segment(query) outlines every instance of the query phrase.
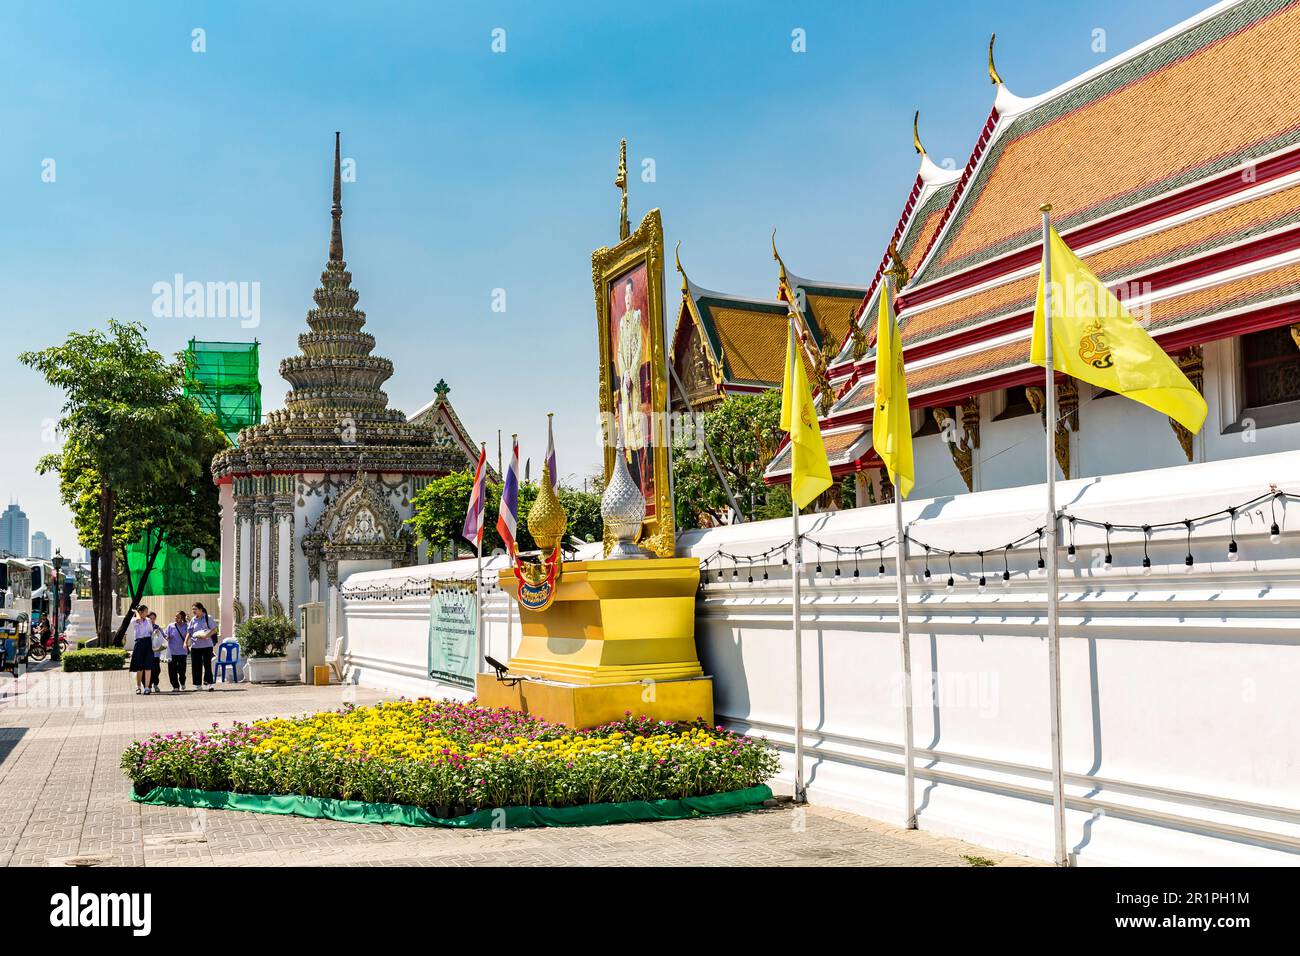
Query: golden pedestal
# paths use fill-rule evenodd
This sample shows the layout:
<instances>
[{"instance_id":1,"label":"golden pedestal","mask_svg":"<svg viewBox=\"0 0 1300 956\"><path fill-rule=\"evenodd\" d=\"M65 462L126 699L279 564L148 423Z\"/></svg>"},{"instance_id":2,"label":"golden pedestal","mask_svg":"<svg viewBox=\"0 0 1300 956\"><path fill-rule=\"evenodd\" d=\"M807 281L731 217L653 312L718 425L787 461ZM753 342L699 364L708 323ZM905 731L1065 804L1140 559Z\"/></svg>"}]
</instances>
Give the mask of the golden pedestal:
<instances>
[{"instance_id":1,"label":"golden pedestal","mask_svg":"<svg viewBox=\"0 0 1300 956\"><path fill-rule=\"evenodd\" d=\"M538 613L518 606L523 636L508 665L510 676L534 678L509 688L490 674L477 675L477 695L484 706L508 707L581 729L621 718L625 711L665 720L713 719L712 679L703 676L694 641L695 598L700 575L698 558L572 562L564 565L551 607ZM509 569L499 572L501 587L517 597L517 581Z\"/></svg>"}]
</instances>

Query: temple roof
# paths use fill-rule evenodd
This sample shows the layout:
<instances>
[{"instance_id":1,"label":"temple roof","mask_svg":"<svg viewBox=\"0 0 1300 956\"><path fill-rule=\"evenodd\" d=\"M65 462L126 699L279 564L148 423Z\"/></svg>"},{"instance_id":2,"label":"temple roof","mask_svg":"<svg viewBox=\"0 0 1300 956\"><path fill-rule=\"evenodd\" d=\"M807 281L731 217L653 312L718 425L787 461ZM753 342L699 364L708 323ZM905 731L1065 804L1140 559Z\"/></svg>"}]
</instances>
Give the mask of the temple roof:
<instances>
[{"instance_id":1,"label":"temple roof","mask_svg":"<svg viewBox=\"0 0 1300 956\"><path fill-rule=\"evenodd\" d=\"M1027 360L1040 253L1040 203L1051 200L1053 225L1093 271L1115 291L1167 351L1292 320L1300 292L1300 98L1293 95L1300 75L1300 3L1295 0L1237 0L1217 5L1041 96L1021 99L1010 92L989 64L997 86L994 108L958 181L920 200L920 177L894 235L912 274L897 303L913 407L953 404L972 394L1032 382L1043 374ZM822 429L869 423L874 391L874 351L870 349L832 374L838 397ZM859 321L873 332L879 271ZM778 459L768 471L769 478L782 474Z\"/></svg>"},{"instance_id":2,"label":"temple roof","mask_svg":"<svg viewBox=\"0 0 1300 956\"><path fill-rule=\"evenodd\" d=\"M1245 0L1219 5L1037 98L1017 101L1020 113L1001 113L990 142L973 155L973 174L958 192L949 219L914 283L928 283L1037 241L1039 204L1052 202L1054 222L1061 233L1300 141L1300 99L1295 93L1300 64L1294 52L1300 32L1300 5L1292 0Z\"/></svg>"},{"instance_id":3,"label":"temple roof","mask_svg":"<svg viewBox=\"0 0 1300 956\"><path fill-rule=\"evenodd\" d=\"M784 303L774 300L751 299L705 289L686 279L677 325L679 331L689 316L699 323L710 362L720 369L724 384L771 388L781 381L787 331L787 309Z\"/></svg>"},{"instance_id":4,"label":"temple roof","mask_svg":"<svg viewBox=\"0 0 1300 956\"><path fill-rule=\"evenodd\" d=\"M434 388L434 398L409 416L410 422L433 430L435 444L442 448L453 449L476 466L480 450L473 440L448 398L451 387L441 378ZM489 461L487 468L489 481L500 482L500 477Z\"/></svg>"}]
</instances>

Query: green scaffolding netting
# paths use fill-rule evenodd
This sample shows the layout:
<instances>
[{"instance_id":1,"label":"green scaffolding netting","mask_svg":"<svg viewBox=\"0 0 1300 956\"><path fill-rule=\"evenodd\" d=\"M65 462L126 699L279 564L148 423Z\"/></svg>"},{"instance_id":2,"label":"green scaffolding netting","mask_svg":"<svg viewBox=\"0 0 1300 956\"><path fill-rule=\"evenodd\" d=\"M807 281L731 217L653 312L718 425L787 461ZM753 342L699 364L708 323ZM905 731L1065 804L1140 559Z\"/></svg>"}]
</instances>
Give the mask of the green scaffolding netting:
<instances>
[{"instance_id":1,"label":"green scaffolding netting","mask_svg":"<svg viewBox=\"0 0 1300 956\"><path fill-rule=\"evenodd\" d=\"M219 562L205 559L200 561L187 553L174 548L164 541L154 565L145 583L142 595L153 596L202 594L214 594L220 591L220 571ZM148 555L144 539L127 547L127 562L132 582L138 580L146 564Z\"/></svg>"},{"instance_id":2,"label":"green scaffolding netting","mask_svg":"<svg viewBox=\"0 0 1300 956\"><path fill-rule=\"evenodd\" d=\"M186 352L188 368L184 391L185 395L194 397L201 407L215 416L221 428L233 440L240 429L261 422L261 388L259 378L258 343L215 342L191 339Z\"/></svg>"}]
</instances>

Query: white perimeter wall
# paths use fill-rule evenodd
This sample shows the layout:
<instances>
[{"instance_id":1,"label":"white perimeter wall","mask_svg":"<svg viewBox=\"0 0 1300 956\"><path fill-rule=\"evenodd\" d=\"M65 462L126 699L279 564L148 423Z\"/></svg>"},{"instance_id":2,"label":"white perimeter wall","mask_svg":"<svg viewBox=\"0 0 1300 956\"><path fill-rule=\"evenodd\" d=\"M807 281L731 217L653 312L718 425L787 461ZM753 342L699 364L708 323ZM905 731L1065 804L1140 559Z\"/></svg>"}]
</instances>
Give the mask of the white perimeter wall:
<instances>
[{"instance_id":1,"label":"white perimeter wall","mask_svg":"<svg viewBox=\"0 0 1300 956\"><path fill-rule=\"evenodd\" d=\"M1150 548L1155 572L1141 575L1141 535L1113 535L1114 569L1103 571L1104 532L1078 528L1078 563L1062 563L1062 679L1068 844L1078 864L1296 864L1300 854L1300 515L1294 504L1280 545L1268 543L1268 509L1238 519L1241 561L1226 561L1227 521L1196 531L1194 571L1184 572L1185 532L1158 534ZM977 591L978 562L956 562L957 589L946 594L947 560L932 557L929 587L914 556L909 583L919 827L1048 860L1052 852L1044 590L1033 545L1011 555L1012 586L1003 589L1001 550L987 556L988 591ZM878 580L876 548L864 550L856 580L851 559L843 559L838 580L829 553L815 574L816 548L808 544L804 584L804 693L809 799L899 824L903 816L900 652L891 551L885 551L889 576ZM794 701L789 570L777 555L765 582L761 566L717 581L714 563L698 603L697 641L706 672L714 676L718 718L737 729L768 736L784 750L789 785ZM1300 451L1061 483L1058 505L1077 515L1115 523L1143 524L1192 517L1249 499L1276 485L1300 491ZM403 600L345 600L344 639L353 680L401 693L466 696L426 680L428 596ZM908 502L903 512L915 539L949 549L990 549L1041 526L1041 486ZM814 540L851 546L874 543L894 533L891 505L806 517L800 529ZM680 554L756 554L789 537L789 521L771 521L683 534ZM519 637L517 621L499 590L487 594L488 653L505 660ZM351 575L348 587L473 574L473 561Z\"/></svg>"}]
</instances>

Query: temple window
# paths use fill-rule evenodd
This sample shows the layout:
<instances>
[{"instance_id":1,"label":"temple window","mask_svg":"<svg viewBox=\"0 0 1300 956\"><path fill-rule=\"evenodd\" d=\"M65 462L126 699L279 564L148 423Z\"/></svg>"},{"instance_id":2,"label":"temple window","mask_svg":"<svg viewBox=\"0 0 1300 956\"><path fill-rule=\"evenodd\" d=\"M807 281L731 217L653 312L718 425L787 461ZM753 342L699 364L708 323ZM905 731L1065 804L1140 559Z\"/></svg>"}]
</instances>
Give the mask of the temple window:
<instances>
[{"instance_id":1,"label":"temple window","mask_svg":"<svg viewBox=\"0 0 1300 956\"><path fill-rule=\"evenodd\" d=\"M1249 409L1300 401L1300 349L1291 327L1281 326L1276 328L1251 333L1241 337L1241 349L1245 402Z\"/></svg>"},{"instance_id":2,"label":"temple window","mask_svg":"<svg viewBox=\"0 0 1300 956\"><path fill-rule=\"evenodd\" d=\"M991 421L1002 421L1034 414L1034 410L1029 401L1025 388L1021 386L1000 390L993 395Z\"/></svg>"}]
</instances>

